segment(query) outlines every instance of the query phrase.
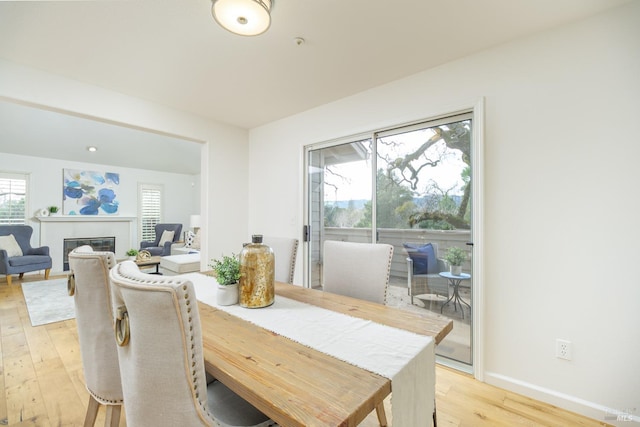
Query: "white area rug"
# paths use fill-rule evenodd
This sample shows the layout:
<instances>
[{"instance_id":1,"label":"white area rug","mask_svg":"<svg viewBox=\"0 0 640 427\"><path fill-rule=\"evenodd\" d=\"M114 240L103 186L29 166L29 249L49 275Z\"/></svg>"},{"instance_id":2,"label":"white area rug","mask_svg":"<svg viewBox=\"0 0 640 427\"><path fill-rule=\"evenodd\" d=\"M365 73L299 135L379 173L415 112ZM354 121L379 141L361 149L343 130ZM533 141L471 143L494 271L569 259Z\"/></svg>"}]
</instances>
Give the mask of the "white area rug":
<instances>
[{"instance_id":1,"label":"white area rug","mask_svg":"<svg viewBox=\"0 0 640 427\"><path fill-rule=\"evenodd\" d=\"M30 282L21 284L32 326L37 326L71 319L75 317L75 313L74 298L68 295L67 288L67 278L62 279L53 279L44 281Z\"/></svg>"}]
</instances>

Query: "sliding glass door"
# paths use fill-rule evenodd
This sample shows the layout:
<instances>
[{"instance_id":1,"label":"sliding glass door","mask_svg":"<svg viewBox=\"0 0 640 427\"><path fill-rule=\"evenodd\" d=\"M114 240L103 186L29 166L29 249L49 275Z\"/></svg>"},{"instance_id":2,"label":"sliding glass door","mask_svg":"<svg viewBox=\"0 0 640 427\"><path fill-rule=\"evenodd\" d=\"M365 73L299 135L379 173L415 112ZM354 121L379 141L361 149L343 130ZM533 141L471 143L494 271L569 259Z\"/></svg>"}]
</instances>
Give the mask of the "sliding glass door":
<instances>
[{"instance_id":1,"label":"sliding glass door","mask_svg":"<svg viewBox=\"0 0 640 427\"><path fill-rule=\"evenodd\" d=\"M309 239L307 251L308 257L307 286L321 289L322 279L322 243L326 240L338 240L364 242L372 242L372 229L366 225L364 205L371 205L372 191L373 185L371 179L372 142L370 138L344 143L338 143L319 149L309 150L307 154L307 182L308 214L307 227ZM350 230L344 234L339 230Z\"/></svg>"},{"instance_id":2,"label":"sliding glass door","mask_svg":"<svg viewBox=\"0 0 640 427\"><path fill-rule=\"evenodd\" d=\"M336 240L375 243L388 243L394 246L394 250L387 304L413 311L428 312L437 316L445 316L453 320L455 328L437 348L438 355L470 366L472 362L472 292L473 270L472 259L471 200L472 114L468 113L422 123L382 130L345 141L339 141L308 147L306 151L307 170L306 203L308 235L306 285L316 288L322 287L322 245L325 240ZM462 272L450 277L450 265L443 260L450 248L460 248L463 253ZM426 250L434 250L428 272L421 257Z\"/></svg>"}]
</instances>

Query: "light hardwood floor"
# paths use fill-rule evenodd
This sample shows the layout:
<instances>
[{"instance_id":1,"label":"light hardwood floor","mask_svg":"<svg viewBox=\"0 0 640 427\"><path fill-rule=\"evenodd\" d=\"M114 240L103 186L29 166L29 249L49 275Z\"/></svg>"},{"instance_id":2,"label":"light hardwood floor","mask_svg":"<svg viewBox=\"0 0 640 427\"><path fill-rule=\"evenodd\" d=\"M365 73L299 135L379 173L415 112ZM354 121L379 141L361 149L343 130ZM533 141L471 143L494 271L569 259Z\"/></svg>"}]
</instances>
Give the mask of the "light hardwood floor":
<instances>
[{"instance_id":1,"label":"light hardwood floor","mask_svg":"<svg viewBox=\"0 0 640 427\"><path fill-rule=\"evenodd\" d=\"M0 385L4 390L0 403L0 425L52 427L57 426L82 426L88 400L88 394L84 385L75 319L32 328L20 286L22 281L14 280L11 287L3 277L0 281ZM436 396L439 426L602 426L607 424L579 416L543 403L478 382L468 375L437 365L436 372ZM374 427L379 426L374 412L362 423L360 427ZM100 409L96 426L104 425L104 409ZM43 276L31 275L25 277L25 281L44 280ZM120 426L126 426L126 413L120 421ZM391 411L387 406L387 414L390 418Z\"/></svg>"}]
</instances>

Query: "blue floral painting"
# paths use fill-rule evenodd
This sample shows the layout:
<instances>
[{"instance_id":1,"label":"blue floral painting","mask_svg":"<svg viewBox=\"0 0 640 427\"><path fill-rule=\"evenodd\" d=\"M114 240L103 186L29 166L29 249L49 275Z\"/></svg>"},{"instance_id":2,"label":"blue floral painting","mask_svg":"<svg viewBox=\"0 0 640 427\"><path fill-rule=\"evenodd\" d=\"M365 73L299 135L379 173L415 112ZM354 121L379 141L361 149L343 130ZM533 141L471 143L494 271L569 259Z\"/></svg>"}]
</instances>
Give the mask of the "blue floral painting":
<instances>
[{"instance_id":1,"label":"blue floral painting","mask_svg":"<svg viewBox=\"0 0 640 427\"><path fill-rule=\"evenodd\" d=\"M64 169L63 174L64 178L63 189L63 204L64 214L69 215L113 215L118 213L119 202L116 198L119 184L119 174L106 172L106 173L68 169Z\"/></svg>"}]
</instances>

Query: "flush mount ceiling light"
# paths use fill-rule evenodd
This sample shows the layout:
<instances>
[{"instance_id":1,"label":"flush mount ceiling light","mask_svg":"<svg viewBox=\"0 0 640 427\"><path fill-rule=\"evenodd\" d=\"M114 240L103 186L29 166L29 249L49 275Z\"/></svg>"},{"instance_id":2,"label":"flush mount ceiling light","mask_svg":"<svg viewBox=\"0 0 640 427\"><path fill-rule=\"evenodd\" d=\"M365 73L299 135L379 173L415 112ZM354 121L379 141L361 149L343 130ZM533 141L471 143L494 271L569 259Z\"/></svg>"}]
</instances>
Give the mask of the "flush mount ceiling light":
<instances>
[{"instance_id":1,"label":"flush mount ceiling light","mask_svg":"<svg viewBox=\"0 0 640 427\"><path fill-rule=\"evenodd\" d=\"M214 18L222 27L231 32L239 35L248 36L254 36L264 33L270 26L271 20L270 13L273 7L275 0L212 0L212 14Z\"/></svg>"},{"instance_id":2,"label":"flush mount ceiling light","mask_svg":"<svg viewBox=\"0 0 640 427\"><path fill-rule=\"evenodd\" d=\"M89 152L95 152L97 151L97 147L93 146L88 146L87 149Z\"/></svg>"}]
</instances>

